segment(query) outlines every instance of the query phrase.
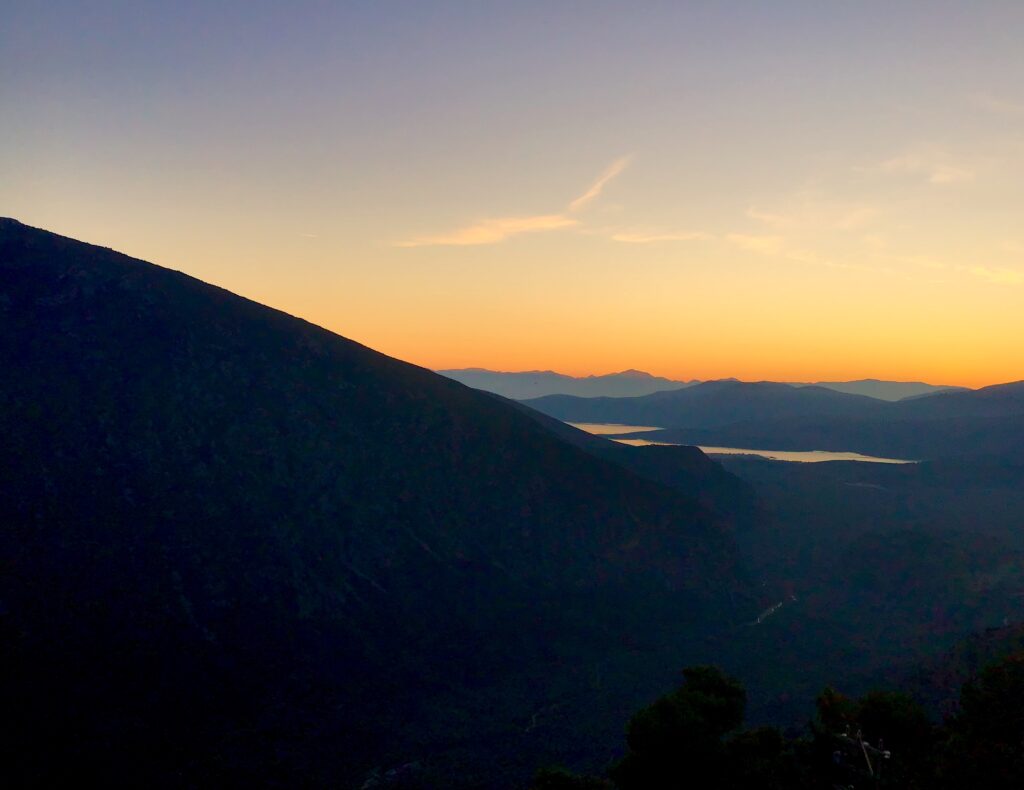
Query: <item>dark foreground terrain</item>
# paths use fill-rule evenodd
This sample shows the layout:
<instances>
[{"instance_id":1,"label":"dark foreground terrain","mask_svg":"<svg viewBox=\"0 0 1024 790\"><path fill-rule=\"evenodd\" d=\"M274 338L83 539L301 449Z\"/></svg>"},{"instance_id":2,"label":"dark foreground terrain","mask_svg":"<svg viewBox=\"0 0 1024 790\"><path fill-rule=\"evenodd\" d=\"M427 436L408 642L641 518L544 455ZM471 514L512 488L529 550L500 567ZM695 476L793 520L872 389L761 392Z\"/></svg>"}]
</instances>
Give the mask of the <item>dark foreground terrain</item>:
<instances>
[{"instance_id":1,"label":"dark foreground terrain","mask_svg":"<svg viewBox=\"0 0 1024 790\"><path fill-rule=\"evenodd\" d=\"M0 684L5 722L0 775L10 786L524 787L541 765L598 773L628 753L621 737L631 714L676 685L682 666L716 663L746 686L746 721L800 729L826 683L858 696L879 685L914 689L934 718L954 707L965 672L943 669L942 653L971 658L961 639L1024 621L1024 468L1009 451L900 467L865 464L785 464L736 457L723 468L692 447L625 447L580 432L537 412L371 351L342 337L168 269L0 219ZM1005 427L1016 396L1012 389L976 401L927 408L953 408ZM883 408L849 395L810 393L830 410ZM765 409L796 409L787 392L769 391ZM1010 433L983 436L979 446L1003 447Z\"/></svg>"},{"instance_id":2,"label":"dark foreground terrain","mask_svg":"<svg viewBox=\"0 0 1024 790\"><path fill-rule=\"evenodd\" d=\"M732 515L717 511L707 485L744 487L696 451L680 448L660 483L657 468L636 471L553 434L521 408L373 351L309 324L175 272L3 219L0 223L0 620L7 733L0 770L16 784L88 783L172 786L223 783L354 786L397 765L446 785L515 786L544 761L599 762L615 751L623 717L672 677L682 657L699 658L715 635L757 609L739 565Z\"/></svg>"}]
</instances>

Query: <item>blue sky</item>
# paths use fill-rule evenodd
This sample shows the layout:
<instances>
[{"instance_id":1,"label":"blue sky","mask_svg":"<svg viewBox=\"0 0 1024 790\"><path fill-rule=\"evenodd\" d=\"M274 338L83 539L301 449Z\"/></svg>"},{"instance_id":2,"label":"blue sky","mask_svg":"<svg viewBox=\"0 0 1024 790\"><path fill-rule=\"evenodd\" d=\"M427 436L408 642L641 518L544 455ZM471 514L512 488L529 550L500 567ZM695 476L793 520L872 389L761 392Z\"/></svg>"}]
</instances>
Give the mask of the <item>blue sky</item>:
<instances>
[{"instance_id":1,"label":"blue sky","mask_svg":"<svg viewBox=\"0 0 1024 790\"><path fill-rule=\"evenodd\" d=\"M780 2L641 3L391 3L6 3L0 43L0 213L180 269L297 314L405 359L436 367L554 368L581 374L636 366L675 377L818 378L880 376L979 384L1020 377L1018 338L1024 336L1024 155L1024 3L830 3Z\"/></svg>"}]
</instances>

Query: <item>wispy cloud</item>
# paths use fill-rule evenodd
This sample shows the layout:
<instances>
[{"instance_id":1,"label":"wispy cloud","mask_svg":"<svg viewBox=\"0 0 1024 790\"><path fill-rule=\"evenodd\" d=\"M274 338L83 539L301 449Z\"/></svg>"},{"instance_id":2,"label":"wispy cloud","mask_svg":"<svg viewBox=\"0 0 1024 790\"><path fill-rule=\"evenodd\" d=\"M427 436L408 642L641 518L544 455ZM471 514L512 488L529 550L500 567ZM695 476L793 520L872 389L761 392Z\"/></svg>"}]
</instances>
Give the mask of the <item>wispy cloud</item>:
<instances>
[{"instance_id":1,"label":"wispy cloud","mask_svg":"<svg viewBox=\"0 0 1024 790\"><path fill-rule=\"evenodd\" d=\"M672 242L706 240L714 238L711 234L696 231L690 232L658 233L646 232L628 232L622 231L613 233L608 238L618 242L636 244L648 244L662 242Z\"/></svg>"},{"instance_id":2,"label":"wispy cloud","mask_svg":"<svg viewBox=\"0 0 1024 790\"><path fill-rule=\"evenodd\" d=\"M563 212L548 214L506 217L486 218L464 227L446 233L418 237L398 243L394 246L407 248L430 246L464 246L493 244L521 234L564 229L579 225L579 221L567 214L578 212L599 196L606 185L627 167L632 157L627 155L613 162L583 194L571 201Z\"/></svg>"},{"instance_id":3,"label":"wispy cloud","mask_svg":"<svg viewBox=\"0 0 1024 790\"><path fill-rule=\"evenodd\" d=\"M766 211L752 207L746 211L747 216L771 227L783 228L784 227L791 227L798 223L792 216L784 214Z\"/></svg>"},{"instance_id":4,"label":"wispy cloud","mask_svg":"<svg viewBox=\"0 0 1024 790\"><path fill-rule=\"evenodd\" d=\"M979 265L959 267L960 269L994 284L1017 285L1024 285L1024 271L1002 267L991 267Z\"/></svg>"},{"instance_id":5,"label":"wispy cloud","mask_svg":"<svg viewBox=\"0 0 1024 790\"><path fill-rule=\"evenodd\" d=\"M939 146L925 144L879 164L877 169L885 173L908 174L922 177L929 183L935 185L946 185L974 180L976 174L974 168L955 160L949 152Z\"/></svg>"},{"instance_id":6,"label":"wispy cloud","mask_svg":"<svg viewBox=\"0 0 1024 790\"><path fill-rule=\"evenodd\" d=\"M831 227L841 230L853 230L861 228L877 216L878 210L872 206L858 206L850 209L841 215L836 217Z\"/></svg>"},{"instance_id":7,"label":"wispy cloud","mask_svg":"<svg viewBox=\"0 0 1024 790\"><path fill-rule=\"evenodd\" d=\"M890 276L900 274L891 268L842 261L795 244L792 239L778 235L753 235L733 233L724 237L725 241L741 249L761 255L818 267L850 271L857 271Z\"/></svg>"},{"instance_id":8,"label":"wispy cloud","mask_svg":"<svg viewBox=\"0 0 1024 790\"><path fill-rule=\"evenodd\" d=\"M520 234L566 228L577 225L579 221L561 214L551 214L522 217L510 217L486 219L460 229L444 234L421 237L398 243L398 247L413 247L447 245L452 246L462 246L492 244Z\"/></svg>"},{"instance_id":9,"label":"wispy cloud","mask_svg":"<svg viewBox=\"0 0 1024 790\"><path fill-rule=\"evenodd\" d=\"M917 267L933 271L943 271L953 273L966 274L996 285L1024 285L1024 270L1000 266L992 266L975 264L970 265L941 261L926 255L901 255L889 253L885 253L880 257L897 264L910 264Z\"/></svg>"},{"instance_id":10,"label":"wispy cloud","mask_svg":"<svg viewBox=\"0 0 1024 790\"><path fill-rule=\"evenodd\" d=\"M747 216L760 222L769 228L788 231L810 229L817 231L825 229L836 230L853 230L861 228L878 214L878 210L873 206L862 204L837 203L826 199L819 195L800 193L780 211L767 211L753 206L747 210Z\"/></svg>"},{"instance_id":11,"label":"wispy cloud","mask_svg":"<svg viewBox=\"0 0 1024 790\"><path fill-rule=\"evenodd\" d=\"M976 107L996 114L1019 117L1024 116L1024 103L999 97L987 92L974 94L968 98L970 103Z\"/></svg>"},{"instance_id":12,"label":"wispy cloud","mask_svg":"<svg viewBox=\"0 0 1024 790\"><path fill-rule=\"evenodd\" d=\"M601 194L605 186L624 171L632 159L632 154L616 160L611 164L585 192L570 202L568 209L571 213L579 211Z\"/></svg>"},{"instance_id":13,"label":"wispy cloud","mask_svg":"<svg viewBox=\"0 0 1024 790\"><path fill-rule=\"evenodd\" d=\"M743 249L764 254L778 254L783 251L786 241L785 237L774 235L754 235L733 233L726 236L726 240L732 244Z\"/></svg>"}]
</instances>

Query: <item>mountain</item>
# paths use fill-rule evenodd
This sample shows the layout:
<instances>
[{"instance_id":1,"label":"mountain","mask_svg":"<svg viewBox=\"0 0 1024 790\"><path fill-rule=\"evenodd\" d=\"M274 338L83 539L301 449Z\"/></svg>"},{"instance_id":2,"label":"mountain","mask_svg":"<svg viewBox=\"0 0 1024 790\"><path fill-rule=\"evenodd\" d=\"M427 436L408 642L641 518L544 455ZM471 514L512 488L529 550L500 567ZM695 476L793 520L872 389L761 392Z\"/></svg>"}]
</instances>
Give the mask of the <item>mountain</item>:
<instances>
[{"instance_id":1,"label":"mountain","mask_svg":"<svg viewBox=\"0 0 1024 790\"><path fill-rule=\"evenodd\" d=\"M943 385L934 385L921 382L900 382L871 379L834 382L795 383L794 386L815 386L827 388L835 391L866 396L887 401L896 401L909 398L924 397L941 392L966 390L968 388Z\"/></svg>"},{"instance_id":2,"label":"mountain","mask_svg":"<svg viewBox=\"0 0 1024 790\"><path fill-rule=\"evenodd\" d=\"M599 376L575 377L548 371L500 372L479 368L440 370L436 372L474 388L489 391L514 400L527 400L552 395L566 395L589 398L604 397L638 397L664 391L683 389L701 383L697 380L679 381L654 376L643 371L631 370ZM872 379L863 380L804 383L790 383L795 387L819 387L842 393L858 395L889 401L926 396L940 392L961 391L967 388L928 384L923 382L897 382ZM736 379L724 379L720 381L736 381Z\"/></svg>"},{"instance_id":3,"label":"mountain","mask_svg":"<svg viewBox=\"0 0 1024 790\"><path fill-rule=\"evenodd\" d=\"M758 720L773 724L805 722L811 698L827 684L854 694L903 681L921 662L935 658L969 633L1024 620L1024 531L1024 461L948 461L898 465L853 462L788 463L737 455L723 457L724 466L748 482L764 506L752 529L738 533L744 558L766 592L765 611L774 603L784 603L755 628L745 629L737 645L721 650L716 660L744 678L751 692L751 710ZM962 676L949 686L955 699Z\"/></svg>"},{"instance_id":4,"label":"mountain","mask_svg":"<svg viewBox=\"0 0 1024 790\"><path fill-rule=\"evenodd\" d=\"M767 418L752 411L733 423L694 428L676 428L634 434L648 440L702 445L787 450L820 450L851 451L877 456L919 460L967 456L987 456L1009 459L1017 458L1024 441L1024 381L968 391L957 391L887 403L878 402L875 408L852 413L791 415Z\"/></svg>"},{"instance_id":5,"label":"mountain","mask_svg":"<svg viewBox=\"0 0 1024 790\"><path fill-rule=\"evenodd\" d=\"M697 382L676 381L652 375L643 371L631 370L599 376L574 377L549 371L500 372L477 368L442 370L436 372L472 387L495 393L511 399L522 400L555 394L563 394L581 397L622 397L639 396L665 390L675 390L691 386Z\"/></svg>"},{"instance_id":6,"label":"mountain","mask_svg":"<svg viewBox=\"0 0 1024 790\"><path fill-rule=\"evenodd\" d=\"M924 398L917 398L892 405L889 410L892 414L905 419L949 419L972 418L998 418L1024 414L1024 380L1005 384L994 385L974 390L947 392Z\"/></svg>"},{"instance_id":7,"label":"mountain","mask_svg":"<svg viewBox=\"0 0 1024 790\"><path fill-rule=\"evenodd\" d=\"M986 629L963 640L939 657L933 657L915 668L904 681L905 686L918 698L925 702L931 710L942 716L947 716L956 712L960 687L966 682L977 677L984 667L1013 655L1024 655L1024 622Z\"/></svg>"},{"instance_id":8,"label":"mountain","mask_svg":"<svg viewBox=\"0 0 1024 790\"><path fill-rule=\"evenodd\" d=\"M676 453L681 474L661 482L559 436L526 410L174 271L7 220L0 220L0 618L0 693L16 726L0 747L5 775L17 785L87 784L92 779L129 785L373 786L374 776L413 776L420 786L519 786L543 762L584 765L613 753L624 715L662 686L681 662L700 656L704 638L749 615L751 606L730 525L700 494L700 475L731 481L694 449Z\"/></svg>"},{"instance_id":9,"label":"mountain","mask_svg":"<svg viewBox=\"0 0 1024 790\"><path fill-rule=\"evenodd\" d=\"M559 419L572 422L613 423L631 425L692 428L697 429L724 426L742 420L770 420L809 415L831 416L868 414L884 404L873 398L836 392L820 387L801 387L771 382L748 383L731 380L723 380L702 383L685 389L632 398L579 398L567 396L552 396L524 401L527 406Z\"/></svg>"},{"instance_id":10,"label":"mountain","mask_svg":"<svg viewBox=\"0 0 1024 790\"><path fill-rule=\"evenodd\" d=\"M682 445L629 446L582 430L513 401L507 401L562 439L593 455L620 466L641 477L669 487L697 500L728 520L730 524L740 529L749 526L758 514L758 503L749 485L710 459L697 447Z\"/></svg>"}]
</instances>

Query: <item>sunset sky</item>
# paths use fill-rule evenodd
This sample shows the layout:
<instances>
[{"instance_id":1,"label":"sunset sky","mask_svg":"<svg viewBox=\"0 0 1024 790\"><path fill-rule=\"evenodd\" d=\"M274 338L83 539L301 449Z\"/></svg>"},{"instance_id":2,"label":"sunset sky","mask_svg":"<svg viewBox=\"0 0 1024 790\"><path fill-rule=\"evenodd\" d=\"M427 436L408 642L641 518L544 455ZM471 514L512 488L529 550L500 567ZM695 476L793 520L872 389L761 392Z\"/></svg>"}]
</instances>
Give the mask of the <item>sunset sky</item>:
<instances>
[{"instance_id":1,"label":"sunset sky","mask_svg":"<svg viewBox=\"0 0 1024 790\"><path fill-rule=\"evenodd\" d=\"M0 20L0 214L168 266L317 323L388 354L432 368L552 369L575 375L638 368L669 377L810 380L878 377L976 386L1024 378L1024 13L1023 2L502 2L8 2Z\"/></svg>"}]
</instances>

